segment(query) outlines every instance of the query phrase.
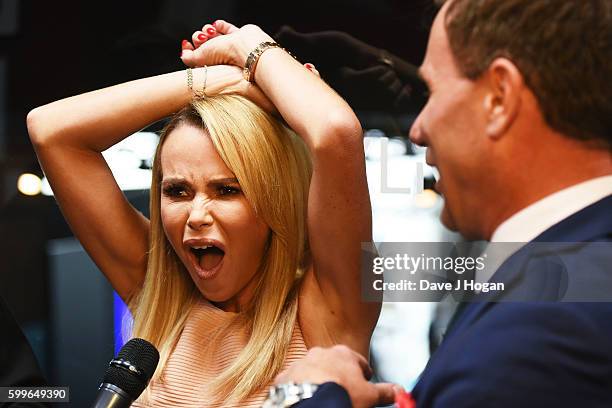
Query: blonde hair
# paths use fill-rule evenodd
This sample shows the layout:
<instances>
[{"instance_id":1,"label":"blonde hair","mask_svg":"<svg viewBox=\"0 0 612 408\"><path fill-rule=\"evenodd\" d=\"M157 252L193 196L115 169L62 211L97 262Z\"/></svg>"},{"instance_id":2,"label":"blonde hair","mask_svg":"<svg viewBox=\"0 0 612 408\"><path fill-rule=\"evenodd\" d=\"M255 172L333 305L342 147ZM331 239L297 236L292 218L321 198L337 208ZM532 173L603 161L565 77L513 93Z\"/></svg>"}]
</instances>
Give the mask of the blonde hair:
<instances>
[{"instance_id":1,"label":"blonde hair","mask_svg":"<svg viewBox=\"0 0 612 408\"><path fill-rule=\"evenodd\" d=\"M301 281L302 269L307 264L308 246L306 226L307 199L312 167L308 151L303 141L298 136L247 99L236 95L224 95L197 100L177 114L163 130L154 160L150 202L151 230L147 273L141 291L131 303L134 314L133 336L147 339L160 350L160 361L153 379L163 381L162 372L185 324L188 313L195 299L201 295L164 234L160 213L160 185L162 178L160 158L164 139L176 128L184 124L201 127L210 137L219 155L238 180L245 197L253 207L255 214L269 226L271 232L266 251L260 265L255 293L249 305L241 311L234 323L242 324L250 335L247 343L236 359L213 383L211 388L215 399L227 401L240 401L270 382L283 366L297 316L297 290Z\"/></svg>"}]
</instances>

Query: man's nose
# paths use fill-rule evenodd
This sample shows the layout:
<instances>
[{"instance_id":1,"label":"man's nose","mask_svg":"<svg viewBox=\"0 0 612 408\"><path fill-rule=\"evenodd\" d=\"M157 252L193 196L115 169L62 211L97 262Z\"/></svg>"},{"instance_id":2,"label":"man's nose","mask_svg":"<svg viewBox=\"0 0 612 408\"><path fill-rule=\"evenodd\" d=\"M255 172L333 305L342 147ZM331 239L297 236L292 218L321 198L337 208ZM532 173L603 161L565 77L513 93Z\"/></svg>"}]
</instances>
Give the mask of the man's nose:
<instances>
[{"instance_id":1,"label":"man's nose","mask_svg":"<svg viewBox=\"0 0 612 408\"><path fill-rule=\"evenodd\" d=\"M192 229L197 230L203 227L212 225L213 221L213 217L211 211L211 202L206 199L195 199L192 204L192 206L187 223L188 227Z\"/></svg>"},{"instance_id":2,"label":"man's nose","mask_svg":"<svg viewBox=\"0 0 612 408\"><path fill-rule=\"evenodd\" d=\"M425 138L424 133L421 126L421 114L419 114L415 120L412 125L409 133L409 137L412 143L422 146L426 146Z\"/></svg>"}]
</instances>

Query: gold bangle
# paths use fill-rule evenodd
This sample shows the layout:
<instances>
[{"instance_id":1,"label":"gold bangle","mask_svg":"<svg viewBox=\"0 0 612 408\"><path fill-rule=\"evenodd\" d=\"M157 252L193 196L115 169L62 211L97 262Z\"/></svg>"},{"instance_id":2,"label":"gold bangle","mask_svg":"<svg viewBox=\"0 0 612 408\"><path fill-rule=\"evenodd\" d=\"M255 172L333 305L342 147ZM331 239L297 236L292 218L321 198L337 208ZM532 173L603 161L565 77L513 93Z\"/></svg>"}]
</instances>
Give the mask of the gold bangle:
<instances>
[{"instance_id":1,"label":"gold bangle","mask_svg":"<svg viewBox=\"0 0 612 408\"><path fill-rule=\"evenodd\" d=\"M246 81L253 83L254 81L255 68L257 63L263 52L270 48L282 48L278 43L270 41L266 41L259 44L254 50L250 52L246 60L245 65L243 71L243 76Z\"/></svg>"}]
</instances>

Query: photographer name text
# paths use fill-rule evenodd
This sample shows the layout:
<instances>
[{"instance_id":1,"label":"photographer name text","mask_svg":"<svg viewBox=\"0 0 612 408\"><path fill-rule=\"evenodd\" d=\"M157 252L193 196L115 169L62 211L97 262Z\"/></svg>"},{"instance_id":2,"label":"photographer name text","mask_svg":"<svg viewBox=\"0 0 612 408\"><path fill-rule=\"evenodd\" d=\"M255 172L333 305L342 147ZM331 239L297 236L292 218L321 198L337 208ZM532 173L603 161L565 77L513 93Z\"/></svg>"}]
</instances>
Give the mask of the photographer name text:
<instances>
[{"instance_id":1,"label":"photographer name text","mask_svg":"<svg viewBox=\"0 0 612 408\"><path fill-rule=\"evenodd\" d=\"M492 291L504 291L504 283L488 282L479 282L472 280L457 280L454 285L450 282L433 282L422 278L418 282L406 280L402 280L397 282L385 282L381 279L373 281L373 288L377 291L453 291L473 291L486 293Z\"/></svg>"}]
</instances>

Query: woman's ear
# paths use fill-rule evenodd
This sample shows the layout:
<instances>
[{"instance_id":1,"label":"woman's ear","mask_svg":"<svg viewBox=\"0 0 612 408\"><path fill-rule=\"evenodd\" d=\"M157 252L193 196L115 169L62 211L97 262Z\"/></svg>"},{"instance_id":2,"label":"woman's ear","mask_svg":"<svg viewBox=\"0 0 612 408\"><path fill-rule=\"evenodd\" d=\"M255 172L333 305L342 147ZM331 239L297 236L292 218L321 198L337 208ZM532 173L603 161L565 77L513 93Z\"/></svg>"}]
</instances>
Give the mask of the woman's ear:
<instances>
[{"instance_id":1,"label":"woman's ear","mask_svg":"<svg viewBox=\"0 0 612 408\"><path fill-rule=\"evenodd\" d=\"M501 138L511 126L516 118L521 107L521 99L525 84L521 73L513 62L505 58L499 58L495 59L488 67L485 80L488 88L484 103L486 115L486 130L487 136L496 139Z\"/></svg>"}]
</instances>

